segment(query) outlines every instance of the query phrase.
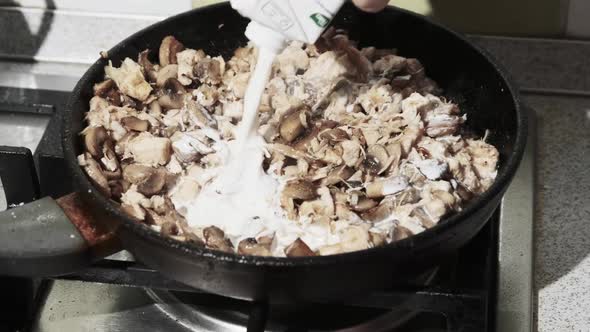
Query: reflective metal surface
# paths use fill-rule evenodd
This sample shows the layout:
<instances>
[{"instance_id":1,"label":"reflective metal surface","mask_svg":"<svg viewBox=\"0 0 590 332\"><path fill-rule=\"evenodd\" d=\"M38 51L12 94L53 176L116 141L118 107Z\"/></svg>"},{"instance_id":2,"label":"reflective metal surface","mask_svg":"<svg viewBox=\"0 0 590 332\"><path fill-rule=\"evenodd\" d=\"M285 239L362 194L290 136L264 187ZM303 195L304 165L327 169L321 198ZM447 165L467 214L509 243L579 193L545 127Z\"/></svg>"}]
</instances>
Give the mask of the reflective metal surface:
<instances>
[{"instance_id":1,"label":"reflective metal surface","mask_svg":"<svg viewBox=\"0 0 590 332\"><path fill-rule=\"evenodd\" d=\"M535 180L536 119L534 110L529 110L530 127L526 150L520 166L510 187L504 197L501 211L499 239L498 290L496 320L497 331L520 331L524 332L533 330L533 307L532 303L533 291L533 259L534 243L533 226L534 220Z\"/></svg>"},{"instance_id":2,"label":"reflective metal surface","mask_svg":"<svg viewBox=\"0 0 590 332\"><path fill-rule=\"evenodd\" d=\"M0 109L0 145L25 147L34 152L46 128L50 118L48 115L19 114L6 112L11 110ZM0 180L0 211L6 209L6 200L3 187Z\"/></svg>"}]
</instances>

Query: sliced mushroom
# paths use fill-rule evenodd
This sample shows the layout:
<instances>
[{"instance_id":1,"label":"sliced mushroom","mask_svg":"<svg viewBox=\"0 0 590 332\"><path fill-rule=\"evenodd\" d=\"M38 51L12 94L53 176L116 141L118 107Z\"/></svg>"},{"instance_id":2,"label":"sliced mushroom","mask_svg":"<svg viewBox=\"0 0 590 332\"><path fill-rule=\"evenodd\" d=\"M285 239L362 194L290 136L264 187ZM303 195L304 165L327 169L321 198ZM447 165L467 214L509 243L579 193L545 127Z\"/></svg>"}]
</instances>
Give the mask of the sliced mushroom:
<instances>
[{"instance_id":1,"label":"sliced mushroom","mask_svg":"<svg viewBox=\"0 0 590 332\"><path fill-rule=\"evenodd\" d=\"M322 180L322 185L328 186L336 184L349 179L354 173L354 168L344 165L339 166L333 169L329 172L327 177Z\"/></svg>"},{"instance_id":2,"label":"sliced mushroom","mask_svg":"<svg viewBox=\"0 0 590 332\"><path fill-rule=\"evenodd\" d=\"M160 87L164 87L165 84L168 79L177 77L178 69L178 65L172 64L173 65L169 65L165 66L159 70L156 74L156 86Z\"/></svg>"},{"instance_id":3,"label":"sliced mushroom","mask_svg":"<svg viewBox=\"0 0 590 332\"><path fill-rule=\"evenodd\" d=\"M265 245L261 244L254 238L247 238L239 242L238 249L238 253L245 255L266 256L270 256L271 254L269 248Z\"/></svg>"},{"instance_id":4,"label":"sliced mushroom","mask_svg":"<svg viewBox=\"0 0 590 332\"><path fill-rule=\"evenodd\" d=\"M107 178L111 179L112 178L116 178L120 177L120 171L118 174L119 166L119 162L114 151L113 142L110 140L106 140L102 147L102 157L99 162L101 163L105 172L109 172Z\"/></svg>"},{"instance_id":5,"label":"sliced mushroom","mask_svg":"<svg viewBox=\"0 0 590 332\"><path fill-rule=\"evenodd\" d=\"M397 176L393 177L376 181L370 183L365 186L367 195L367 197L372 198L377 198L389 195L394 194L403 190L408 187L408 179L404 176Z\"/></svg>"},{"instance_id":6,"label":"sliced mushroom","mask_svg":"<svg viewBox=\"0 0 590 332\"><path fill-rule=\"evenodd\" d=\"M100 126L101 127L88 127L84 132L84 141L86 149L90 154L92 156L96 158L101 158L103 154L102 149L103 144L109 137L107 132L104 127Z\"/></svg>"},{"instance_id":7,"label":"sliced mushroom","mask_svg":"<svg viewBox=\"0 0 590 332\"><path fill-rule=\"evenodd\" d=\"M149 53L150 51L151 50L147 49L139 53L138 58L138 63L143 69L146 74L150 71L154 70L154 66L149 59Z\"/></svg>"},{"instance_id":8,"label":"sliced mushroom","mask_svg":"<svg viewBox=\"0 0 590 332\"><path fill-rule=\"evenodd\" d=\"M148 224L161 226L162 225L166 222L166 218L163 216L158 214L158 213L151 209L145 209L146 214L145 216L145 220Z\"/></svg>"},{"instance_id":9,"label":"sliced mushroom","mask_svg":"<svg viewBox=\"0 0 590 332\"><path fill-rule=\"evenodd\" d=\"M261 245L263 245L268 247L269 249L274 239L274 236L263 236L259 238L258 237L257 242Z\"/></svg>"},{"instance_id":10,"label":"sliced mushroom","mask_svg":"<svg viewBox=\"0 0 590 332\"><path fill-rule=\"evenodd\" d=\"M154 171L152 167L136 164L131 164L123 167L123 178L127 181L133 184L138 184L144 181L151 176Z\"/></svg>"},{"instance_id":11,"label":"sliced mushroom","mask_svg":"<svg viewBox=\"0 0 590 332\"><path fill-rule=\"evenodd\" d=\"M384 234L375 232L369 231L369 239L373 247L377 247L385 244L386 242L386 237Z\"/></svg>"},{"instance_id":12,"label":"sliced mushroom","mask_svg":"<svg viewBox=\"0 0 590 332\"><path fill-rule=\"evenodd\" d=\"M394 241L397 241L402 240L411 236L414 235L409 229L403 226L397 225L393 230L393 235L392 237Z\"/></svg>"},{"instance_id":13,"label":"sliced mushroom","mask_svg":"<svg viewBox=\"0 0 590 332\"><path fill-rule=\"evenodd\" d=\"M304 241L299 238L297 238L294 242L287 247L286 247L284 251L287 257L303 257L314 256L316 255L309 247Z\"/></svg>"},{"instance_id":14,"label":"sliced mushroom","mask_svg":"<svg viewBox=\"0 0 590 332\"><path fill-rule=\"evenodd\" d=\"M98 162L97 163L88 152L85 156L85 164L84 169L86 173L89 177L93 183L99 190L103 194L108 197L112 196L111 195L111 191L109 186L108 181L103 172Z\"/></svg>"},{"instance_id":15,"label":"sliced mushroom","mask_svg":"<svg viewBox=\"0 0 590 332\"><path fill-rule=\"evenodd\" d=\"M311 182L302 180L298 180L294 181L291 181L286 184L283 190L283 195L289 198L293 199L308 200L316 198L318 195L317 191L317 187Z\"/></svg>"},{"instance_id":16,"label":"sliced mushroom","mask_svg":"<svg viewBox=\"0 0 590 332\"><path fill-rule=\"evenodd\" d=\"M297 138L298 136L302 134L305 128L301 120L301 115L306 113L309 111L305 108L301 108L288 113L284 116L281 121L279 127L279 132L282 138L287 142L291 142Z\"/></svg>"},{"instance_id":17,"label":"sliced mushroom","mask_svg":"<svg viewBox=\"0 0 590 332\"><path fill-rule=\"evenodd\" d=\"M125 167L123 171L123 176L125 180L137 185L137 191L147 196L153 195L161 191L166 183L167 173L164 168L154 168L147 166L135 164L132 164Z\"/></svg>"},{"instance_id":18,"label":"sliced mushroom","mask_svg":"<svg viewBox=\"0 0 590 332\"><path fill-rule=\"evenodd\" d=\"M377 222L385 219L390 216L395 207L392 201L386 198L382 200L380 204L373 208L366 211L361 214L361 219L372 222Z\"/></svg>"},{"instance_id":19,"label":"sliced mushroom","mask_svg":"<svg viewBox=\"0 0 590 332\"><path fill-rule=\"evenodd\" d=\"M120 199L125 190L121 181L113 180L109 180L108 183L111 192L111 196L116 199Z\"/></svg>"},{"instance_id":20,"label":"sliced mushroom","mask_svg":"<svg viewBox=\"0 0 590 332\"><path fill-rule=\"evenodd\" d=\"M320 134L320 138L328 140L332 144L344 141L350 139L350 137L346 131L340 128L333 128L335 129L331 129L324 131Z\"/></svg>"},{"instance_id":21,"label":"sliced mushroom","mask_svg":"<svg viewBox=\"0 0 590 332\"><path fill-rule=\"evenodd\" d=\"M230 240L226 238L224 232L219 228L215 226L209 226L203 230L203 235L205 239L206 246L209 248L218 250L226 252L233 252L234 250L233 246Z\"/></svg>"},{"instance_id":22,"label":"sliced mushroom","mask_svg":"<svg viewBox=\"0 0 590 332\"><path fill-rule=\"evenodd\" d=\"M165 109L181 109L185 104L185 99L184 95L186 90L179 81L175 78L168 78L164 84L165 90L165 94L158 98L158 102L161 107Z\"/></svg>"},{"instance_id":23,"label":"sliced mushroom","mask_svg":"<svg viewBox=\"0 0 590 332\"><path fill-rule=\"evenodd\" d=\"M351 205L352 210L356 211L357 212L363 212L371 209L378 205L378 202L372 199L365 197L360 197L356 203Z\"/></svg>"},{"instance_id":24,"label":"sliced mushroom","mask_svg":"<svg viewBox=\"0 0 590 332\"><path fill-rule=\"evenodd\" d=\"M95 96L99 96L105 98L106 98L107 94L110 91L116 86L114 80L110 79L108 79L96 84L95 84L93 88L94 94Z\"/></svg>"},{"instance_id":25,"label":"sliced mushroom","mask_svg":"<svg viewBox=\"0 0 590 332\"><path fill-rule=\"evenodd\" d=\"M122 124L126 129L140 132L143 131L147 131L149 128L149 121L147 120L141 120L138 118L134 116L127 116L129 117L125 117L120 120Z\"/></svg>"},{"instance_id":26,"label":"sliced mushroom","mask_svg":"<svg viewBox=\"0 0 590 332\"><path fill-rule=\"evenodd\" d=\"M217 59L205 58L197 62L193 68L193 73L196 78L203 83L218 84L220 83L222 78L221 67L221 63Z\"/></svg>"},{"instance_id":27,"label":"sliced mushroom","mask_svg":"<svg viewBox=\"0 0 590 332\"><path fill-rule=\"evenodd\" d=\"M178 41L174 36L168 36L163 39L159 49L159 61L161 66L166 66L169 64L176 64L177 62L176 54L184 49L184 45Z\"/></svg>"},{"instance_id":28,"label":"sliced mushroom","mask_svg":"<svg viewBox=\"0 0 590 332\"><path fill-rule=\"evenodd\" d=\"M150 196L159 192L163 189L166 182L167 176L167 172L162 168L158 168L144 181L138 184L137 191L147 196Z\"/></svg>"},{"instance_id":29,"label":"sliced mushroom","mask_svg":"<svg viewBox=\"0 0 590 332\"><path fill-rule=\"evenodd\" d=\"M176 223L170 221L166 221L161 225L160 232L164 235L169 236L173 236L178 235L179 231L179 229Z\"/></svg>"},{"instance_id":30,"label":"sliced mushroom","mask_svg":"<svg viewBox=\"0 0 590 332\"><path fill-rule=\"evenodd\" d=\"M422 207L416 207L412 212L410 216L418 218L423 227L428 229L434 227L436 224L432 219L425 211Z\"/></svg>"},{"instance_id":31,"label":"sliced mushroom","mask_svg":"<svg viewBox=\"0 0 590 332\"><path fill-rule=\"evenodd\" d=\"M393 160L389 155L385 147L381 145L376 144L371 146L367 149L367 159L371 159L375 161L375 165L374 174L380 174L384 172L391 164Z\"/></svg>"}]
</instances>

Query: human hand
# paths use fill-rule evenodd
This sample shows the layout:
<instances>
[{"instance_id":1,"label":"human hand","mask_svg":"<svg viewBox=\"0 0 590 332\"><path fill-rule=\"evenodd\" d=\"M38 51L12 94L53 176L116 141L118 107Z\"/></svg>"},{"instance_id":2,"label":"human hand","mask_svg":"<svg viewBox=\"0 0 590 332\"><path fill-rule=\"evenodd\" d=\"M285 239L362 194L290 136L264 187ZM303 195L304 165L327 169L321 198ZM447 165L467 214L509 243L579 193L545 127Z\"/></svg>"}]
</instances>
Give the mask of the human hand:
<instances>
[{"instance_id":1,"label":"human hand","mask_svg":"<svg viewBox=\"0 0 590 332\"><path fill-rule=\"evenodd\" d=\"M353 3L360 9L367 12L372 12L372 13L380 11L387 6L389 0L352 0Z\"/></svg>"}]
</instances>

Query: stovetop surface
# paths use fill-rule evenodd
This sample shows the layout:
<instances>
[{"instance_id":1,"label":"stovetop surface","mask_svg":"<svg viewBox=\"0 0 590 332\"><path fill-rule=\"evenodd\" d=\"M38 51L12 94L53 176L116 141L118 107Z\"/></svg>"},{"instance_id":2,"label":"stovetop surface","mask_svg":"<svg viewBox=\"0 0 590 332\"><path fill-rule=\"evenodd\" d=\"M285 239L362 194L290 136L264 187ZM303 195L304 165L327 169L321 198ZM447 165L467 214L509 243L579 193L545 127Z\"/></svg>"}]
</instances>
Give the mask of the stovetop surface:
<instances>
[{"instance_id":1,"label":"stovetop surface","mask_svg":"<svg viewBox=\"0 0 590 332\"><path fill-rule=\"evenodd\" d=\"M56 280L42 280L33 309L33 319L29 325L31 331L49 332L58 331L131 331L144 329L167 331L244 331L248 320L267 313L267 308L204 294L191 295L190 301L185 294L172 291L189 291L186 286L164 279L157 273L134 261L130 255L124 252L99 263L85 271ZM404 323L402 330L431 331L445 331L449 318L460 325L462 316L456 312L474 311L483 317L469 318L480 322L466 324L481 324L489 331L494 331L496 299L496 264L498 260L497 235L503 221L502 216L511 213L503 211L496 214L479 236L442 266L432 285L425 288L401 288L401 292L396 293L398 303L409 293L419 293L420 305L397 305L389 313L376 315L374 308L366 315L380 317L376 319L359 319L355 322L338 324L347 331L390 331L394 326ZM24 146L35 151L35 159L40 181L40 195L57 197L71 191L71 185L61 159L60 122L69 93L39 90L0 88L0 131L3 124L9 127L0 133L0 142L5 145ZM353 322L362 310L337 309L333 306L322 306L317 309L336 311L335 317L346 317ZM277 328L272 314L276 309L271 308L267 328ZM419 308L429 312L416 315L414 311ZM3 117L14 121L2 123ZM331 330L327 321L323 326ZM326 319L320 315L317 320ZM439 299L431 303L433 297ZM278 326L280 331L286 326Z\"/></svg>"}]
</instances>

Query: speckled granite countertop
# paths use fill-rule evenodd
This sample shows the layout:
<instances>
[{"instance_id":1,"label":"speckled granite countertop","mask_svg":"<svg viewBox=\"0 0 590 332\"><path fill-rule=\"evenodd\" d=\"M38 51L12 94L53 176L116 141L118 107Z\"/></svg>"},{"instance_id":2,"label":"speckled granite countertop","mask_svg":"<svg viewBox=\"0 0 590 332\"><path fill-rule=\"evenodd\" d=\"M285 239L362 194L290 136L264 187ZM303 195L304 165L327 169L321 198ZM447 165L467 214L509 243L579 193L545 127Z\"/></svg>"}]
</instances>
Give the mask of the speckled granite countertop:
<instances>
[{"instance_id":1,"label":"speckled granite countertop","mask_svg":"<svg viewBox=\"0 0 590 332\"><path fill-rule=\"evenodd\" d=\"M590 43L551 40L478 37L472 36L474 41L490 51L504 65L523 91L523 100L536 111L538 119L538 165L535 233L535 322L538 331L590 331L590 228L588 224L590 217L590 63ZM31 38L31 32L43 26L44 13L40 11L28 11L22 15L14 11L0 9L0 85L42 88L51 85L63 90L71 89L77 78L96 57L99 50L106 48L142 27L154 22L160 18L146 17L104 16L97 18L89 16L78 17L68 13L52 12L52 27L42 40L36 39L27 44L10 42L14 37L4 33L9 30L17 34L21 31ZM20 59L34 57L42 62L34 64L7 61L16 58ZM32 28L24 30L9 26L11 22Z\"/></svg>"}]
</instances>

